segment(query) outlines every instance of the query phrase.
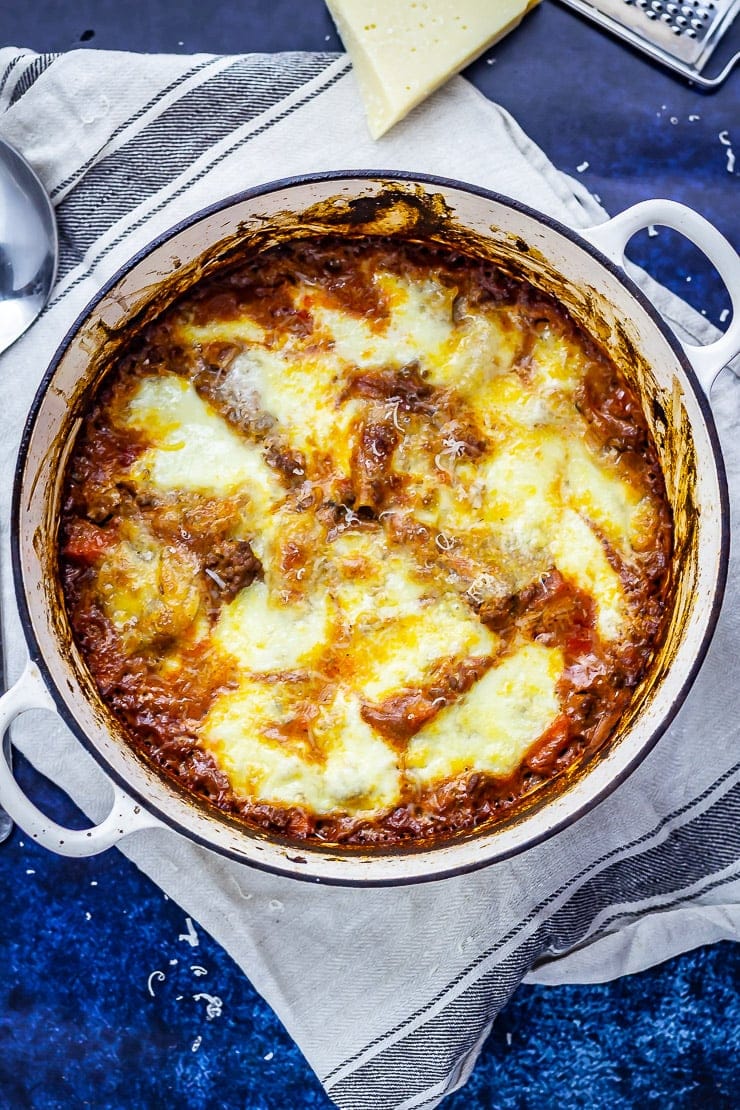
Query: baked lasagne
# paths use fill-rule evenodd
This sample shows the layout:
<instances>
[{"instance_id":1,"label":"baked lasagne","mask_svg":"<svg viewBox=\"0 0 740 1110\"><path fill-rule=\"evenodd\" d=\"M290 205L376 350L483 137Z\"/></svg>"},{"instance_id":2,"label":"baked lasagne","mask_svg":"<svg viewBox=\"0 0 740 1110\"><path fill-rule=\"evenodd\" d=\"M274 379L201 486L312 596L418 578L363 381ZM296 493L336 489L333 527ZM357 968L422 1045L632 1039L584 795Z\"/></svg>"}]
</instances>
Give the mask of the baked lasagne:
<instances>
[{"instance_id":1,"label":"baked lasagne","mask_svg":"<svg viewBox=\"0 0 740 1110\"><path fill-rule=\"evenodd\" d=\"M429 244L370 237L301 239L270 248L196 284L125 348L89 405L66 472L59 554L66 604L78 650L129 743L200 799L253 827L297 841L361 845L435 842L499 819L607 743L660 644L670 583L672 528L660 466L635 391L603 352L550 297L487 261Z\"/></svg>"}]
</instances>

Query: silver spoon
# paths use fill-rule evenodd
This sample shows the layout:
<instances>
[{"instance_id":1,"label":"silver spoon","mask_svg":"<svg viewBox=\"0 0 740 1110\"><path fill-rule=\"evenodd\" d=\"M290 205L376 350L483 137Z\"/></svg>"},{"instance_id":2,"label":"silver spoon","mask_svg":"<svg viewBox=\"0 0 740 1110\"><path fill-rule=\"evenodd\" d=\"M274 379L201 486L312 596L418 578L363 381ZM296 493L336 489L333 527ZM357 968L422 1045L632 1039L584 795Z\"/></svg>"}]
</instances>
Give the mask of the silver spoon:
<instances>
[{"instance_id":1,"label":"silver spoon","mask_svg":"<svg viewBox=\"0 0 740 1110\"><path fill-rule=\"evenodd\" d=\"M31 167L14 148L0 138L0 353L8 348L34 321L47 303L55 279L58 250L57 230L52 205L42 184Z\"/></svg>"},{"instance_id":2,"label":"silver spoon","mask_svg":"<svg viewBox=\"0 0 740 1110\"><path fill-rule=\"evenodd\" d=\"M52 205L40 180L26 161L9 145L0 138L0 354L18 339L34 321L47 303L55 279L58 253L58 238ZM6 839L12 828L12 821L0 807L0 843ZM11 753L9 737L6 732L2 743L3 755L10 763ZM1 631L0 627L0 682L5 685Z\"/></svg>"}]
</instances>

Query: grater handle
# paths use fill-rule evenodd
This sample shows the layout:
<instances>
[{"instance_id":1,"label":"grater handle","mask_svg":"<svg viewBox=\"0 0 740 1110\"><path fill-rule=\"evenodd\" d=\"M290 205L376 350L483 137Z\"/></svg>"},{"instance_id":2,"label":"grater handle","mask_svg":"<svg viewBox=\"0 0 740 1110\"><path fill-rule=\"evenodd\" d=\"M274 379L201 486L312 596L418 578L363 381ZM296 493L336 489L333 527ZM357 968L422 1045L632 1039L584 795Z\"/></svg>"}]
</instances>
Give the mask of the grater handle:
<instances>
[{"instance_id":1,"label":"grater handle","mask_svg":"<svg viewBox=\"0 0 740 1110\"><path fill-rule=\"evenodd\" d=\"M83 857L95 855L109 848L131 833L143 828L164 827L158 819L142 810L138 804L116 785L111 783L114 799L110 812L102 823L89 829L74 830L63 827L45 816L25 794L16 781L6 758L3 754L0 758L0 803L17 825L38 843L49 850L64 856ZM32 709L56 710L56 706L44 684L37 666L30 662L20 678L0 699L0 737L20 714Z\"/></svg>"},{"instance_id":2,"label":"grater handle","mask_svg":"<svg viewBox=\"0 0 740 1110\"><path fill-rule=\"evenodd\" d=\"M604 223L580 232L583 236L618 266L623 267L625 248L634 234L652 225L666 226L683 234L703 252L718 272L729 292L732 305L732 317L726 332L717 341L701 346L681 341L685 352L703 388L708 395L715 378L740 350L740 258L728 240L707 220L693 209L671 200L654 199L638 203Z\"/></svg>"}]
</instances>

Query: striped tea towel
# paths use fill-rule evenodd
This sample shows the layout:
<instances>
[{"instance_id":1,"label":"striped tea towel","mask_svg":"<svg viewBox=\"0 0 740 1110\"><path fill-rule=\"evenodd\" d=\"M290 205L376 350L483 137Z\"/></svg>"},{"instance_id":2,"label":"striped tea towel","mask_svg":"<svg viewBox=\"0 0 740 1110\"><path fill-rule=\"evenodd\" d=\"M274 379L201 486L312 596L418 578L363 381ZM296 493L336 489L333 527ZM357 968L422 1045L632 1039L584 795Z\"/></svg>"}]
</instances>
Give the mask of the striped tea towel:
<instances>
[{"instance_id":1,"label":"striped tea towel","mask_svg":"<svg viewBox=\"0 0 740 1110\"><path fill-rule=\"evenodd\" d=\"M740 922L740 688L727 678L736 667L740 601L740 543L734 544L726 602L707 662L675 724L626 784L574 826L515 859L463 877L410 888L355 890L307 885L253 871L164 830L137 833L121 849L224 946L284 1022L337 1105L344 1108L432 1107L465 1080L496 1015L523 978L543 983L598 981L641 969L698 944L736 936ZM149 240L203 206L260 182L302 172L359 168L407 169L452 176L504 192L577 228L606 218L602 209L580 186L555 169L502 109L487 101L462 79L455 79L375 145L369 141L347 58L328 54L156 57L79 52L55 57L0 49L0 133L23 152L40 174L55 202L61 237L61 269L50 307L23 339L2 357L0 421L3 612L12 676L23 666L25 651L14 605L8 565L9 482L27 409L46 365L71 323L104 282ZM103 773L60 723L51 730L45 718L42 726L21 720L16 738L29 760L63 787L94 820L105 815L106 795ZM712 393L735 503L740 489L740 381L725 371ZM643 277L646 290L678 329L700 342L715 332L684 304Z\"/></svg>"}]
</instances>

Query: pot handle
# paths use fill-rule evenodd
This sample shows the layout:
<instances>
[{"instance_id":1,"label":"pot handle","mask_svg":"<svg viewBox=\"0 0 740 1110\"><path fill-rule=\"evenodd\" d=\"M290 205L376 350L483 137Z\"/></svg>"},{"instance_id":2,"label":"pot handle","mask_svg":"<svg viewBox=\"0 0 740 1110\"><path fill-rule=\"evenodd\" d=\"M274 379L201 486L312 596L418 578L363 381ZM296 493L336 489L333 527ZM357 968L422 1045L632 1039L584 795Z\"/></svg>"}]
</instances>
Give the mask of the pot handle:
<instances>
[{"instance_id":1,"label":"pot handle","mask_svg":"<svg viewBox=\"0 0 740 1110\"><path fill-rule=\"evenodd\" d=\"M653 199L638 203L604 223L581 231L582 235L618 266L623 267L625 247L635 233L656 224L668 227L683 234L703 252L718 272L729 292L732 305L732 318L727 331L716 341L706 345L699 346L682 341L682 345L707 396L719 371L740 351L740 258L730 243L708 220L692 209L680 203L663 199Z\"/></svg>"},{"instance_id":2,"label":"pot handle","mask_svg":"<svg viewBox=\"0 0 740 1110\"><path fill-rule=\"evenodd\" d=\"M76 857L93 856L108 849L130 833L149 827L164 827L158 819L142 810L140 806L115 784L111 783L114 794L114 802L110 812L103 822L87 830L70 830L56 823L42 813L26 796L16 781L5 757L0 754L0 804L24 832L45 848L63 856ZM16 684L0 697L0 738L19 715L31 709L46 709L56 712L56 706L44 684L37 666L30 662Z\"/></svg>"}]
</instances>

